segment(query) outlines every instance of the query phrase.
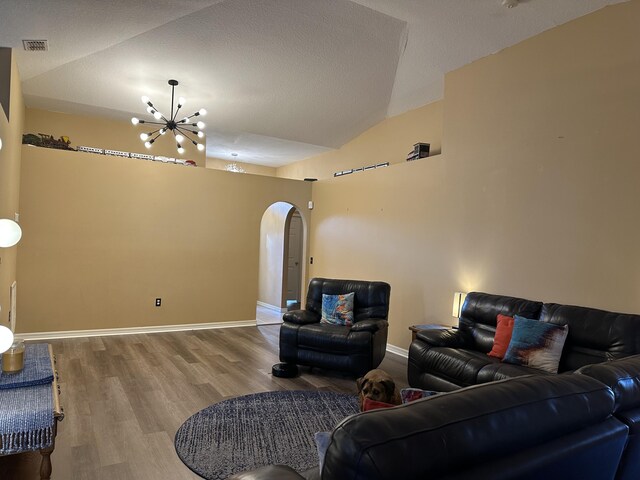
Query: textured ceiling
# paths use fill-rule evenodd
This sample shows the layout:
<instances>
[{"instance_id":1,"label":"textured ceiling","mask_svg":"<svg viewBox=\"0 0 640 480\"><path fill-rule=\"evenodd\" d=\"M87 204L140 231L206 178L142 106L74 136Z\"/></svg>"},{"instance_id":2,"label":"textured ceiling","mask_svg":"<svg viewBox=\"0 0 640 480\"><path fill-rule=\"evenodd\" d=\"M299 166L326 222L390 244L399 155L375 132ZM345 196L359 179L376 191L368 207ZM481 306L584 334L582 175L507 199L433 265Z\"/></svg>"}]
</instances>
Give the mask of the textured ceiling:
<instances>
[{"instance_id":1,"label":"textured ceiling","mask_svg":"<svg viewBox=\"0 0 640 480\"><path fill-rule=\"evenodd\" d=\"M210 111L206 118L207 155L270 166L279 166L338 147L381 120L442 98L445 73L555 26L621 0L522 0L516 8L507 9L497 0L123 0L0 0L0 46L15 48L27 106L37 108L126 119L134 115L145 117L140 95L148 95L161 111L168 112L170 100L169 78L180 80L176 95L187 97L186 113L203 107ZM49 52L23 52L22 39L48 39Z\"/></svg>"}]
</instances>

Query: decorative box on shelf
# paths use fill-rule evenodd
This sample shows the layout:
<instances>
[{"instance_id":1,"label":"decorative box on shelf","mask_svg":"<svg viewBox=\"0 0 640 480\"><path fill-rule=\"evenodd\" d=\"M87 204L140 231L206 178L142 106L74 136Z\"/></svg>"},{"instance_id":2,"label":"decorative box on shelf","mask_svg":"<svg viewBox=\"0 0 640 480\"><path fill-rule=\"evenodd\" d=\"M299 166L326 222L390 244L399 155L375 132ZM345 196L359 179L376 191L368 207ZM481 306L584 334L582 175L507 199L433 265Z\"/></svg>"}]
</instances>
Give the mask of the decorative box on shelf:
<instances>
[{"instance_id":1,"label":"decorative box on shelf","mask_svg":"<svg viewBox=\"0 0 640 480\"><path fill-rule=\"evenodd\" d=\"M425 158L429 156L430 148L430 143L415 143L413 151L409 152L406 159L408 161L412 161L421 158Z\"/></svg>"}]
</instances>

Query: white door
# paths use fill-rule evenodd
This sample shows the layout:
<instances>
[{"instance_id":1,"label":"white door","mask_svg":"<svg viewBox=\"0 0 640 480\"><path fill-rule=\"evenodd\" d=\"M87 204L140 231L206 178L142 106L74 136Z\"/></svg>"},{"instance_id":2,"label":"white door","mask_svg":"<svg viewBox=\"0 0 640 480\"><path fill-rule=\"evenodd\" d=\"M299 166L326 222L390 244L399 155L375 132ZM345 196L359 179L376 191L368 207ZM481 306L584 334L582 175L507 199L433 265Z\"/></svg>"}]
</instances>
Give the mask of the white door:
<instances>
[{"instance_id":1,"label":"white door","mask_svg":"<svg viewBox=\"0 0 640 480\"><path fill-rule=\"evenodd\" d=\"M287 263L287 271L286 300L300 301L301 271L303 231L302 226L302 220L300 215L297 211L293 213L290 221Z\"/></svg>"}]
</instances>

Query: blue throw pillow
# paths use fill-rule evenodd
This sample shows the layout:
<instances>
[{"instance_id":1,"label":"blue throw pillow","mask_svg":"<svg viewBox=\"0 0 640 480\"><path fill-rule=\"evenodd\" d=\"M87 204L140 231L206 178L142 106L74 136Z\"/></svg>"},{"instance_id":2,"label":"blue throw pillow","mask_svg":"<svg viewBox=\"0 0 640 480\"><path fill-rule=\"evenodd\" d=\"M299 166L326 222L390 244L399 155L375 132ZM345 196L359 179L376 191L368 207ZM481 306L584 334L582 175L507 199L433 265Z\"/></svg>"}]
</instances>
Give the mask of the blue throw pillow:
<instances>
[{"instance_id":1,"label":"blue throw pillow","mask_svg":"<svg viewBox=\"0 0 640 480\"><path fill-rule=\"evenodd\" d=\"M334 324L352 326L354 319L353 309L355 293L335 295L322 294L322 309L321 322Z\"/></svg>"},{"instance_id":2,"label":"blue throw pillow","mask_svg":"<svg viewBox=\"0 0 640 480\"><path fill-rule=\"evenodd\" d=\"M553 373L557 373L562 351L568 332L568 326L559 326L541 321L529 319L516 315L514 319L514 326L511 339L503 360L504 362L539 369Z\"/></svg>"},{"instance_id":3,"label":"blue throw pillow","mask_svg":"<svg viewBox=\"0 0 640 480\"><path fill-rule=\"evenodd\" d=\"M326 451L330 443L332 432L315 432L314 438L316 443L319 460L319 471L321 474L322 470Z\"/></svg>"}]
</instances>

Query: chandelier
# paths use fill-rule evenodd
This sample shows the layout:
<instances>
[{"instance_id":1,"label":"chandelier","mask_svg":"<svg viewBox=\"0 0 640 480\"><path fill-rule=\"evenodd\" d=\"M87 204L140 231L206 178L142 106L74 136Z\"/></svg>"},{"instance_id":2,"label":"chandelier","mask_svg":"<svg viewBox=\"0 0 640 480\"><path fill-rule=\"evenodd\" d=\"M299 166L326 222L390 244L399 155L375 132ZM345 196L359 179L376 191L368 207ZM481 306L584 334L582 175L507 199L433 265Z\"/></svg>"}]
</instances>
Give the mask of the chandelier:
<instances>
[{"instance_id":1,"label":"chandelier","mask_svg":"<svg viewBox=\"0 0 640 480\"><path fill-rule=\"evenodd\" d=\"M173 134L176 142L178 154L183 154L185 150L182 145L185 141L193 143L200 152L205 149L204 144L198 142L190 135L194 135L199 138L203 138L205 125L203 121L194 122L194 117L203 116L208 112L203 108L189 116L185 117L180 120L176 120L180 110L185 104L185 100L182 96L178 98L177 106L174 113L174 100L175 88L178 84L178 81L172 79L167 82L172 87L171 108L169 118L162 114L153 104L147 96L142 96L141 100L147 107L147 112L152 115L156 121L149 121L143 120L133 117L131 121L133 125L143 124L158 125L157 129L150 132L140 134L140 139L143 141L146 148L150 148L157 138L166 134L168 130ZM189 128L196 126L197 130Z\"/></svg>"}]
</instances>

